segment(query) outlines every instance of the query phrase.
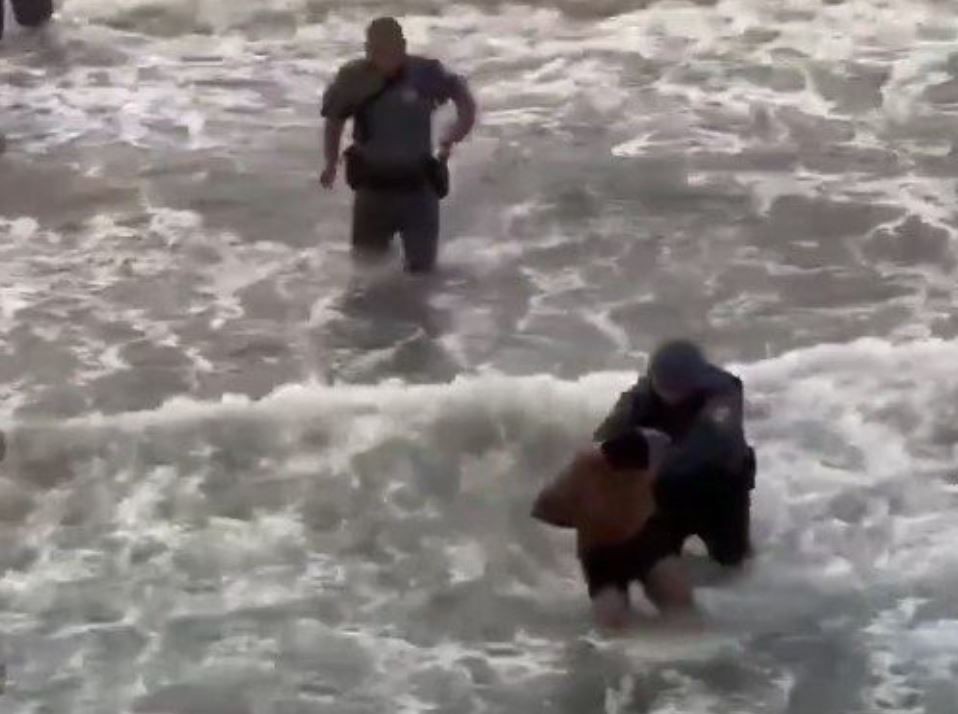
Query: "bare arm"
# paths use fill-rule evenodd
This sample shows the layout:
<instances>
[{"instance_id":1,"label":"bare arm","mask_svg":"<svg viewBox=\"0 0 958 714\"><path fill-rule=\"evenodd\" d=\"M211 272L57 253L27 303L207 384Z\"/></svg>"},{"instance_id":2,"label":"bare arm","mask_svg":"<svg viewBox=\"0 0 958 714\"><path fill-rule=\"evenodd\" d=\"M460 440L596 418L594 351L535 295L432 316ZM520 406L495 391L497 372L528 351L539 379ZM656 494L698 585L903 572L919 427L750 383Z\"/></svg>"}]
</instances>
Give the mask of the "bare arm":
<instances>
[{"instance_id":1,"label":"bare arm","mask_svg":"<svg viewBox=\"0 0 958 714\"><path fill-rule=\"evenodd\" d=\"M475 124L477 109L476 101L466 81L459 77L452 79L452 89L450 96L456 107L457 119L448 130L441 143L444 147L461 142L472 130Z\"/></svg>"},{"instance_id":2,"label":"bare arm","mask_svg":"<svg viewBox=\"0 0 958 714\"><path fill-rule=\"evenodd\" d=\"M342 137L345 126L345 120L337 118L326 118L324 125L324 154L327 167L337 163L340 155L340 150Z\"/></svg>"}]
</instances>

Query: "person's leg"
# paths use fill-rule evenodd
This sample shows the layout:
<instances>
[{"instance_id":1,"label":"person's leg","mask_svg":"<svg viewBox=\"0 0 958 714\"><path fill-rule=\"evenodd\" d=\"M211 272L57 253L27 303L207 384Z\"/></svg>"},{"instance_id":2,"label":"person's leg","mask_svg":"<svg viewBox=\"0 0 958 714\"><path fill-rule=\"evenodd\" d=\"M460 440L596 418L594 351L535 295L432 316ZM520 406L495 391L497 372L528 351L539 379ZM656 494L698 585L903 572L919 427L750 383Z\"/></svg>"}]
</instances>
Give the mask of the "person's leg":
<instances>
[{"instance_id":1,"label":"person's leg","mask_svg":"<svg viewBox=\"0 0 958 714\"><path fill-rule=\"evenodd\" d=\"M680 558L676 556L669 556L659 561L650 569L642 581L646 595L661 613L666 616L688 616L696 611L692 586L682 565Z\"/></svg>"},{"instance_id":2,"label":"person's leg","mask_svg":"<svg viewBox=\"0 0 958 714\"><path fill-rule=\"evenodd\" d=\"M631 618L631 611L628 593L628 576L624 571L629 553L620 545L591 547L584 553L580 553L580 563L591 603L594 622L601 629L620 630L628 626Z\"/></svg>"},{"instance_id":3,"label":"person's leg","mask_svg":"<svg viewBox=\"0 0 958 714\"><path fill-rule=\"evenodd\" d=\"M633 620L633 615L630 605L627 590L617 586L605 586L596 592L591 598L593 619L597 627L605 630L620 631L632 624Z\"/></svg>"},{"instance_id":4,"label":"person's leg","mask_svg":"<svg viewBox=\"0 0 958 714\"><path fill-rule=\"evenodd\" d=\"M692 586L680 558L681 551L688 534L684 522L668 512L659 510L652 515L640 533L630 541L632 576L641 583L648 598L660 613L666 616L674 616L694 612L695 607Z\"/></svg>"},{"instance_id":5,"label":"person's leg","mask_svg":"<svg viewBox=\"0 0 958 714\"><path fill-rule=\"evenodd\" d=\"M359 190L354 195L352 222L352 252L358 258L365 261L376 261L385 257L389 250L392 238L397 229L395 197L387 192L364 190Z\"/></svg>"},{"instance_id":6,"label":"person's leg","mask_svg":"<svg viewBox=\"0 0 958 714\"><path fill-rule=\"evenodd\" d=\"M427 273L433 270L437 261L440 220L439 198L431 187L426 187L420 190L410 191L403 202L399 229L402 240L406 270L411 273Z\"/></svg>"}]
</instances>

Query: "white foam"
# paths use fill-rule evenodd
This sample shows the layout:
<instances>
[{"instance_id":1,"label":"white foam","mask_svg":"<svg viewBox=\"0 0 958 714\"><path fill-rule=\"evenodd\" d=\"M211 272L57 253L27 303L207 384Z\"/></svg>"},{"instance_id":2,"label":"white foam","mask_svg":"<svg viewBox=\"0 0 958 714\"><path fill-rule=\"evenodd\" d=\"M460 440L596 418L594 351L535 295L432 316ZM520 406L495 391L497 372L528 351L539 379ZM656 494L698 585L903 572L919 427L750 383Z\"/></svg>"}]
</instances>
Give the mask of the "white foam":
<instances>
[{"instance_id":1,"label":"white foam","mask_svg":"<svg viewBox=\"0 0 958 714\"><path fill-rule=\"evenodd\" d=\"M29 462L54 452L83 472L44 493L18 537L38 559L0 578L0 590L15 611L3 618L21 628L54 603L59 588L98 578L109 582L125 616L155 637L140 664L156 667L163 624L180 612L213 618L256 607L282 612L289 600L339 593L355 638L382 675L369 697L409 712L437 706L444 690L483 706L460 663L466 656L489 664L497 685L519 691L546 676L566 677L566 632L514 637L514 650L492 657L469 642L415 645L408 631L412 602L427 592L488 587L505 625L515 625L506 596L586 622L585 596L568 539L520 519L538 479L582 442L633 374L608 372L565 381L546 375L518 379L485 370L446 384L285 385L259 401L228 394L217 400L171 399L158 409L51 421L8 416L28 397L4 384L4 429L12 429L9 468L29 479ZM644 10L582 22L553 7L445 7L427 2L403 20L417 50L434 51L472 79L483 109L479 131L491 148L459 155L481 167L529 153L557 173L576 170L575 144L584 133L641 177L634 190L706 188L738 182L763 214L784 195L897 205L955 238L952 209L956 181L907 170L891 177L824 175L804 167L793 172L688 170L700 152L732 156L773 145L786 154L815 140L818 125L847 121L835 141L847 150L895 148L907 164L921 152L946 150L948 113L926 101L924 91L939 80L956 21L933 4L849 1L828 8L810 0L776 3L741 0L705 7L656 2ZM943 482L958 453L945 439L957 388L955 341L898 337L930 331L923 319L949 317L955 278L946 267L878 265L886 280L908 277L917 288L895 337L822 345L743 365L760 468L754 508L760 559L740 581L704 592L705 604L747 622L762 619L782 624L844 597L864 606L955 573L954 486ZM316 24L256 40L255 12L301 23L315 1L71 0L63 10L71 66L2 65L16 73L17 91L0 95L11 146L25 155L68 149L85 177L111 178L112 163L97 158L124 143L146 157L202 148L247 170L260 149L277 160L276 136L316 131L316 97L338 62L360 50L365 13L337 5ZM34 217L2 219L0 318L5 333L20 325L24 313L52 294L142 332L150 342L182 350L198 373L215 374L221 363L178 337L167 320L125 295L109 305L96 299L103 290L176 275L196 277L204 293L174 315L211 305L210 324L217 329L245 316L241 292L282 275L304 252L272 241L244 244L205 225L198 214L154 205L144 231L107 216L59 234ZM582 240L558 227L539 231L535 219L550 208L550 196L507 196L499 240L470 227L445 255L479 278L518 263L536 291L528 321L550 309L548 297L590 284L577 270L543 272L522 260L529 248L561 247ZM880 698L910 692L916 669L893 649L901 641L944 668L954 655L952 620L916 624L910 611L880 622L875 660ZM221 451L234 458L222 470L245 474L250 489L263 472L281 473L328 508L309 526L309 511L246 496L251 513L224 520L219 501L200 487ZM811 81L822 68L842 78L855 62L890 73L875 110L845 116ZM480 353L498 327L495 309L469 295L438 300L458 321L444 343L464 357L473 338ZM72 346L60 341L82 364L70 387L131 367L120 348L83 333ZM276 656L268 641L237 634L211 649L223 667L252 672L251 660ZM710 691L681 676L653 711L722 710ZM335 269L315 260L320 294L310 296L312 329L336 320ZM715 322L771 310L774 294L741 293L710 311ZM810 80L802 91L780 91L739 77L740 69L770 67ZM60 525L72 495L88 489L98 494L90 532ZM581 311L628 355L629 341L605 304ZM715 277L691 263L676 266L671 285L713 285ZM184 571L203 571L223 587L215 595L187 592ZM770 668L784 708L797 673L783 659ZM213 29L213 36L146 37L156 29ZM412 693L407 681L430 666L447 672ZM473 612L464 606L445 625L454 640ZM124 34L81 24L102 21L134 25ZM162 446L165 439L201 444L194 454ZM366 355L370 362L395 358L396 345ZM938 304L925 304L923 289L949 290ZM799 274L801 267L771 266L768 275ZM706 257L723 264L729 255L711 244ZM320 436L321 448L297 441L308 430ZM115 443L94 459L81 447ZM168 466L144 465L156 448ZM567 156L540 151L549 145L572 148ZM684 653L663 651L659 662L684 659ZM191 250L210 258L209 266L195 266ZM438 529L455 531L441 549ZM66 548L69 539L102 549ZM767 42L754 40L755 30L771 30ZM43 324L36 332L54 338L55 328ZM527 146L542 131L551 142ZM310 255L337 256L323 245ZM343 542L360 552L341 556Z\"/></svg>"},{"instance_id":2,"label":"white foam","mask_svg":"<svg viewBox=\"0 0 958 714\"><path fill-rule=\"evenodd\" d=\"M735 611L735 603L757 612L779 603L778 618L787 620L789 607L812 608L822 598L923 582L953 568L954 537L937 482L913 478L915 473L951 463L953 456L921 449L930 425L958 389L954 369L958 343L938 340L894 344L872 339L841 345L823 345L735 368L745 377L750 402L763 407L750 421L749 430L758 447L760 467L755 512L763 562L722 596L704 598L712 609ZM407 385L397 381L363 386L289 385L258 401L234 397L217 403L178 399L150 411L109 416L88 416L32 428L54 440L81 429L88 442L98 432L136 436L148 429L159 438L170 429L197 432L212 424L256 425L292 435L307 429L323 432L330 446L315 455L317 468L334 474L334 482L355 475L357 455L391 444L411 444L409 472L394 455L387 470L362 467L386 484L423 477L426 455L439 459L441 475L461 458L464 445L490 457L468 475L475 482L450 496L445 509L392 521L424 526L462 498L474 498L475 525L460 521L466 538L448 545L440 569L448 574L450 586L467 587L510 569L517 553L501 545L516 538L516 527L504 515L532 492L535 486L521 470L527 442L547 436L569 454L634 375L604 372L569 381L547 376L512 378L501 375L463 377L444 385ZM292 598L307 597L320 581L327 588L350 588L358 617L404 607L395 590L376 580L409 557L398 530L376 550L386 559L315 563L319 569L300 576L285 564L303 561L308 546L301 517L281 510L238 521L211 518L196 474L183 481L175 468L126 478L116 499L115 537L132 545L152 541L169 554L151 561L161 572L173 562L188 563L191 571L216 574L222 586L219 607L228 612L251 607L281 608ZM61 504L49 497L31 524L33 543L46 546L38 562L23 576L7 574L0 582L11 601L26 610L50 604L54 585L104 573L104 556L69 555L53 546ZM386 676L377 683L377 697L411 696L403 678L434 664L452 678L447 652L360 630L355 635ZM560 646L546 637L517 640L515 650L488 660L502 681L516 687L560 668ZM554 588L556 575L577 583L569 542L554 540L562 558L539 587ZM915 425L892 428L883 414L909 406L923 406ZM860 451L858 465L826 468L821 461L838 447ZM147 627L159 614L131 601L126 612ZM388 511L344 522L342 534L357 533ZM839 496L860 512L853 527L840 521L846 509L834 510ZM680 701L712 706L683 683ZM951 654L947 622L935 644L943 656ZM835 443L803 440L811 425ZM914 642L930 647L932 626L920 632ZM312 478L300 455L294 465L301 478ZM480 656L463 643L451 643L458 654ZM660 650L666 661L684 658L683 651ZM209 612L200 600L183 612ZM174 521L158 505L173 502ZM582 587L578 582L564 598L571 602ZM241 644L230 640L218 657ZM908 620L888 624L895 634ZM893 510L887 499L901 500Z\"/></svg>"}]
</instances>

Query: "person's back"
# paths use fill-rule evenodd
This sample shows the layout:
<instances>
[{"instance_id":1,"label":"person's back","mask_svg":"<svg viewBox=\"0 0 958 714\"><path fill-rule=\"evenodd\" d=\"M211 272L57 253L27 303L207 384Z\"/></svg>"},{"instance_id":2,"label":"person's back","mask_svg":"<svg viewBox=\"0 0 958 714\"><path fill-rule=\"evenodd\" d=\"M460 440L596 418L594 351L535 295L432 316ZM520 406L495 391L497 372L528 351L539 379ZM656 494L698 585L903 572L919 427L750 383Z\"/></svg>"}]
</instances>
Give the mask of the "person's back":
<instances>
[{"instance_id":1,"label":"person's back","mask_svg":"<svg viewBox=\"0 0 958 714\"><path fill-rule=\"evenodd\" d=\"M640 581L651 601L665 614L687 614L694 609L691 588L674 559L660 557L657 543L648 539L645 533L655 511L652 489L656 469L665 456L669 442L664 435L650 431L635 431L605 442L601 446L579 452L565 471L538 495L532 510L533 517L553 526L576 529L577 551L597 621L604 626L616 628L626 625L630 617L628 591L630 581Z\"/></svg>"},{"instance_id":2,"label":"person's back","mask_svg":"<svg viewBox=\"0 0 958 714\"><path fill-rule=\"evenodd\" d=\"M650 474L644 470L637 470L622 474L614 469L599 449L581 451L559 480L540 497L539 508L548 500L568 514L567 523L577 531L577 551L582 554L594 547L621 542L639 532L653 511L653 501Z\"/></svg>"}]
</instances>

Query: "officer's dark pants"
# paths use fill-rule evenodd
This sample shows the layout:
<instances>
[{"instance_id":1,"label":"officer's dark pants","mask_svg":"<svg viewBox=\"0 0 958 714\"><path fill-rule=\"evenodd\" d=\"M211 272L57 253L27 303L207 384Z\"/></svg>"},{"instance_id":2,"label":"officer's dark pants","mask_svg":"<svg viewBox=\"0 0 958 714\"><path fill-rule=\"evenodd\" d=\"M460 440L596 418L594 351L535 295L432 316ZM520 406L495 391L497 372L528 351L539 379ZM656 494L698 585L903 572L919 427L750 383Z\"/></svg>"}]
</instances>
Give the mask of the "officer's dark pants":
<instances>
[{"instance_id":1,"label":"officer's dark pants","mask_svg":"<svg viewBox=\"0 0 958 714\"><path fill-rule=\"evenodd\" d=\"M685 540L692 535L698 536L705 544L712 559L725 566L738 566L751 554L750 521L751 495L755 482L755 464L753 456L741 473L702 472L694 475L684 487L666 489L659 483L656 495L657 509L645 527L647 546L661 558L680 553Z\"/></svg>"},{"instance_id":2,"label":"officer's dark pants","mask_svg":"<svg viewBox=\"0 0 958 714\"><path fill-rule=\"evenodd\" d=\"M389 249L393 236L398 233L402 241L405 266L409 272L417 273L432 271L437 260L439 225L439 198L431 186L426 185L412 189L359 189L354 197L352 231L352 247L357 255L366 258L376 258L385 254Z\"/></svg>"}]
</instances>

